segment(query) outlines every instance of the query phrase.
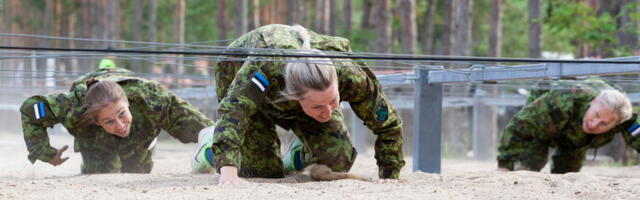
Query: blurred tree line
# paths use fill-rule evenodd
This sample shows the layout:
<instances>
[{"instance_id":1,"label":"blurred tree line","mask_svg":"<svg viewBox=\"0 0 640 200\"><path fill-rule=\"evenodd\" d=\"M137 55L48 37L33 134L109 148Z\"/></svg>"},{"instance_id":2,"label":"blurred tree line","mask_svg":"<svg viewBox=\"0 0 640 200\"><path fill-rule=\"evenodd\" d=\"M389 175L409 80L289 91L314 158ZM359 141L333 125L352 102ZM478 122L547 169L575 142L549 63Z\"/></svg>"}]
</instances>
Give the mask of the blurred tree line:
<instances>
[{"instance_id":1,"label":"blurred tree line","mask_svg":"<svg viewBox=\"0 0 640 200\"><path fill-rule=\"evenodd\" d=\"M638 44L640 40L640 0L81 0L0 0L0 33L34 34L67 37L170 43L179 44L173 46L127 43L21 37L0 40L0 45L73 48L137 48L147 50L176 50L181 48L180 44L196 44L224 46L242 34L257 27L269 24L300 24L322 34L346 37L351 40L354 51L365 52L464 56L519 57L541 58L544 52L572 55L576 58L602 58L640 55ZM445 152L454 156L465 155L469 149L471 120L444 120L443 131L445 144L461 144L445 148ZM179 59L166 61L175 63L164 69L153 71L157 64L150 66L138 60L125 60L127 66L141 71L159 74L191 74L204 65L204 75L211 64L205 61L200 64L195 62L184 63ZM476 131L485 132L497 139L496 108L491 107L475 112L486 120ZM96 66L96 59L61 59L56 64L56 70L78 71L79 67ZM443 119L468 119L471 112L468 107L446 108ZM24 62L24 69L34 69L33 64L37 64L37 71L45 71L45 58L34 62ZM472 91L469 87L446 88L445 92L460 94ZM497 94L496 86L481 86L480 89L490 94ZM19 66L12 61L2 61L4 66ZM469 65L450 65L452 69ZM176 82L169 79L167 83Z\"/></svg>"},{"instance_id":2,"label":"blurred tree line","mask_svg":"<svg viewBox=\"0 0 640 200\"><path fill-rule=\"evenodd\" d=\"M321 33L349 38L353 43L353 50L386 53L410 53L436 55L458 55L524 57L540 57L540 51L573 53L577 57L607 57L637 54L640 17L638 13L638 0L442 0L234 0L174 0L170 1L152 0L1 0L1 31L5 33L24 33L71 37L160 42L167 43L189 43L203 41L221 41L216 45L222 45L247 31L266 24L300 24ZM114 48L124 48L123 44L99 43L85 43L74 41L20 38L4 41L4 45L27 46Z\"/></svg>"}]
</instances>

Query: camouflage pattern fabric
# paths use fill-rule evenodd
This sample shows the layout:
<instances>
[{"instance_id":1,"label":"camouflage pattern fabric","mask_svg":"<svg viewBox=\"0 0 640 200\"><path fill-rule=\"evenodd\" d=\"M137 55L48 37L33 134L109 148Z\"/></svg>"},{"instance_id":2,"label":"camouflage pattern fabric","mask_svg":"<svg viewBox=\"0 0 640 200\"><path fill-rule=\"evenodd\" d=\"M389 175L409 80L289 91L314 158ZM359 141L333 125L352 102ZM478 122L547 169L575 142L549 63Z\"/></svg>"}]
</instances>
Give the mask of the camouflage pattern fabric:
<instances>
[{"instance_id":1,"label":"camouflage pattern fabric","mask_svg":"<svg viewBox=\"0 0 640 200\"><path fill-rule=\"evenodd\" d=\"M586 152L590 148L598 148L610 142L617 133L622 133L626 142L637 150L640 150L640 137L633 138L623 125L618 125L608 132L601 134L586 134L582 128L582 120L591 102L598 94L600 90L607 88L617 88L599 79L590 79L580 83L573 82L571 88L565 89L552 89L546 92L532 93L539 96L533 100L529 99L527 103L511 120L503 131L498 149L499 154L497 158L499 167L514 170L525 170L540 171L548 161L549 148L555 148L551 170L552 173L578 172L582 166Z\"/></svg>"},{"instance_id":2,"label":"camouflage pattern fabric","mask_svg":"<svg viewBox=\"0 0 640 200\"><path fill-rule=\"evenodd\" d=\"M32 163L38 160L46 162L51 161L57 150L50 145L46 128L59 123L63 125L75 139L74 150L81 153L83 158L82 173L101 173L124 172L149 173L153 164L151 158L152 151L147 148L163 128L172 136L184 143L197 141L198 132L203 128L213 125L213 122L191 105L181 99L156 82L137 77L129 70L118 68L102 68L97 71L78 78L72 86L70 92L50 95L39 95L31 97L24 101L21 110L24 137L29 153L28 158ZM96 125L80 126L81 116L86 109L83 101L87 90L87 86L98 81L108 81L116 81L124 89L130 104L129 108L132 115L132 123L129 137L123 138L108 133Z\"/></svg>"},{"instance_id":3,"label":"camouflage pattern fabric","mask_svg":"<svg viewBox=\"0 0 640 200\"><path fill-rule=\"evenodd\" d=\"M275 125L291 130L300 138L303 145L304 164L318 163L325 164L335 171L349 171L357 153L353 147L340 109L333 112L331 121L321 124L305 114L297 101L282 101L280 93L284 88L284 70L285 62L277 61L266 61L262 58L249 58L246 62L226 61L218 63L215 73L218 98L220 102L213 145L217 169L223 166L236 166L241 177L283 177L283 169L279 151L280 144L275 131ZM383 93L379 83L370 69L362 62L343 60L334 60L338 76L339 92L342 101L348 102L356 114L377 137L375 144L375 155L381 178L398 178L400 170L405 164L402 152L402 132L401 121L397 113ZM290 26L282 25L268 25L245 34L231 44L229 48L301 49L302 41L297 31ZM346 52L351 52L349 41L343 38L320 35L310 31L312 49Z\"/></svg>"}]
</instances>

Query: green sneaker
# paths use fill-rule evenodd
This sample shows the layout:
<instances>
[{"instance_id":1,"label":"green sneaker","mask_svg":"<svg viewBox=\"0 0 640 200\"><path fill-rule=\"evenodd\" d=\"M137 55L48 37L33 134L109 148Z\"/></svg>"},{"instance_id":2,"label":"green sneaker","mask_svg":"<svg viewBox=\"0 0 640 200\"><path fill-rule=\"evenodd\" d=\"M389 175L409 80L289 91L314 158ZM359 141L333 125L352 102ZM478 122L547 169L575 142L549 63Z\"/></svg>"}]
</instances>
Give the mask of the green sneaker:
<instances>
[{"instance_id":1,"label":"green sneaker","mask_svg":"<svg viewBox=\"0 0 640 200\"><path fill-rule=\"evenodd\" d=\"M202 129L198 136L198 144L195 152L192 158L191 165L192 169L194 173L210 173L215 171L213 163L214 161L214 156L211 148L213 140L214 127L213 126Z\"/></svg>"},{"instance_id":2,"label":"green sneaker","mask_svg":"<svg viewBox=\"0 0 640 200\"><path fill-rule=\"evenodd\" d=\"M289 172L296 171L302 171L304 168L302 161L302 151L303 147L302 144L299 139L296 139L292 144L289 149L283 156L283 163L285 171Z\"/></svg>"}]
</instances>

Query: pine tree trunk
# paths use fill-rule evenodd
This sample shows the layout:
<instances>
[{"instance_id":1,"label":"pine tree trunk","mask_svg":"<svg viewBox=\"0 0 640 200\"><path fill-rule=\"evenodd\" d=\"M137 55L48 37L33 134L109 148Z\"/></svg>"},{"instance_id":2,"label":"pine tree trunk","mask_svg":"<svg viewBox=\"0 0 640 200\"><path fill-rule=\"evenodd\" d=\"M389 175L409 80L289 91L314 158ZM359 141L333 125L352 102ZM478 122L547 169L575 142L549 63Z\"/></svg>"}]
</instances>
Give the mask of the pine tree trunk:
<instances>
[{"instance_id":1,"label":"pine tree trunk","mask_svg":"<svg viewBox=\"0 0 640 200\"><path fill-rule=\"evenodd\" d=\"M344 15L343 20L344 18L344 32L348 35L350 35L352 30L352 15L353 10L352 5L352 1L350 0L344 0L344 12L343 10Z\"/></svg>"},{"instance_id":2,"label":"pine tree trunk","mask_svg":"<svg viewBox=\"0 0 640 200\"><path fill-rule=\"evenodd\" d=\"M185 4L185 0L177 0L176 13L176 17L177 21L176 26L176 42L181 45L178 50L183 50L183 45L185 41L184 34L185 36L185 9L186 5ZM181 76L185 73L184 69L183 60L183 55L177 55L177 61L176 59L177 67L177 71L176 73Z\"/></svg>"},{"instance_id":3,"label":"pine tree trunk","mask_svg":"<svg viewBox=\"0 0 640 200\"><path fill-rule=\"evenodd\" d=\"M141 28L142 26L143 4L142 0L134 0L134 17L132 25L132 30L133 40L136 41L142 41L142 33ZM142 64L140 60L135 60L131 63L135 69L140 69L141 65Z\"/></svg>"},{"instance_id":4,"label":"pine tree trunk","mask_svg":"<svg viewBox=\"0 0 640 200\"><path fill-rule=\"evenodd\" d=\"M329 11L329 0L317 0L316 3L316 18L315 16L316 31L321 34L325 34L329 33L329 23L330 23L328 11Z\"/></svg>"},{"instance_id":5,"label":"pine tree trunk","mask_svg":"<svg viewBox=\"0 0 640 200\"><path fill-rule=\"evenodd\" d=\"M236 0L236 11L237 9L236 18L236 37L238 37L248 31L248 7L247 3L248 4L247 0Z\"/></svg>"},{"instance_id":6,"label":"pine tree trunk","mask_svg":"<svg viewBox=\"0 0 640 200\"><path fill-rule=\"evenodd\" d=\"M541 58L541 47L542 43L541 36L542 32L541 13L541 9L540 0L529 0L529 38L528 42L529 50L529 58Z\"/></svg>"},{"instance_id":7,"label":"pine tree trunk","mask_svg":"<svg viewBox=\"0 0 640 200\"><path fill-rule=\"evenodd\" d=\"M261 26L260 21L260 11L261 9L260 4L260 0L252 0L250 5L252 12L250 16L249 29L254 29Z\"/></svg>"},{"instance_id":8,"label":"pine tree trunk","mask_svg":"<svg viewBox=\"0 0 640 200\"><path fill-rule=\"evenodd\" d=\"M497 57L501 56L501 47L502 33L501 35L502 27L501 19L502 13L502 7L501 9L502 0L493 0L492 4L491 19L490 27L489 46L489 56L493 57Z\"/></svg>"},{"instance_id":9,"label":"pine tree trunk","mask_svg":"<svg viewBox=\"0 0 640 200\"><path fill-rule=\"evenodd\" d=\"M392 38L391 37L392 32L391 25L391 15L390 6L391 0L375 0L376 7L375 14L376 20L375 18L376 26L376 38L375 43L374 52L379 53L390 53L390 47Z\"/></svg>"},{"instance_id":10,"label":"pine tree trunk","mask_svg":"<svg viewBox=\"0 0 640 200\"><path fill-rule=\"evenodd\" d=\"M495 148L498 140L497 119L497 115L495 106L486 105L486 101L479 100L474 102L473 111L472 131L473 133L473 149L475 160L490 160L495 158ZM501 6L502 0L492 0L491 20L489 38L489 49L491 57L500 57L501 53L500 49L501 45L501 19L502 11ZM480 99L484 97L489 97L497 95L497 87L494 85L484 84L480 83L477 87L474 95L475 99Z\"/></svg>"},{"instance_id":11,"label":"pine tree trunk","mask_svg":"<svg viewBox=\"0 0 640 200\"><path fill-rule=\"evenodd\" d=\"M434 51L434 27L433 18L435 11L436 5L438 1L436 0L428 0L427 11L426 15L425 16L425 32L423 40L423 53L426 54L431 54L431 55L435 54Z\"/></svg>"},{"instance_id":12,"label":"pine tree trunk","mask_svg":"<svg viewBox=\"0 0 640 200\"><path fill-rule=\"evenodd\" d=\"M416 51L417 37L417 25L416 21L415 0L398 0L398 7L400 12L398 12L400 21L400 41L402 49L402 53L407 54L415 54L417 50Z\"/></svg>"},{"instance_id":13,"label":"pine tree trunk","mask_svg":"<svg viewBox=\"0 0 640 200\"><path fill-rule=\"evenodd\" d=\"M226 23L227 17L226 10L227 4L227 0L219 0L217 6L217 12L216 21L218 33L218 40L227 40L227 28Z\"/></svg>"},{"instance_id":14,"label":"pine tree trunk","mask_svg":"<svg viewBox=\"0 0 640 200\"><path fill-rule=\"evenodd\" d=\"M373 0L363 0L363 13L361 21L361 29L372 29L372 15L371 17L373 10Z\"/></svg>"},{"instance_id":15,"label":"pine tree trunk","mask_svg":"<svg viewBox=\"0 0 640 200\"><path fill-rule=\"evenodd\" d=\"M451 107L444 110L443 129L445 141L449 144L447 151L452 157L464 157L468 151L468 147L470 143L470 122L469 107ZM471 16L472 0L452 0L453 16L453 25L451 45L451 55L456 56L468 56L471 52ZM455 85L450 87L450 92L454 94L462 94L470 92L468 86L462 85ZM466 65L461 67L467 67ZM453 68L457 68L455 65Z\"/></svg>"},{"instance_id":16,"label":"pine tree trunk","mask_svg":"<svg viewBox=\"0 0 640 200\"><path fill-rule=\"evenodd\" d=\"M329 13L329 17L328 15L329 21L329 28L328 26L329 31L328 33L335 36L337 33L337 19L339 16L338 17L337 1L335 0L329 0L328 2L329 6L328 7L329 11L326 13Z\"/></svg>"}]
</instances>

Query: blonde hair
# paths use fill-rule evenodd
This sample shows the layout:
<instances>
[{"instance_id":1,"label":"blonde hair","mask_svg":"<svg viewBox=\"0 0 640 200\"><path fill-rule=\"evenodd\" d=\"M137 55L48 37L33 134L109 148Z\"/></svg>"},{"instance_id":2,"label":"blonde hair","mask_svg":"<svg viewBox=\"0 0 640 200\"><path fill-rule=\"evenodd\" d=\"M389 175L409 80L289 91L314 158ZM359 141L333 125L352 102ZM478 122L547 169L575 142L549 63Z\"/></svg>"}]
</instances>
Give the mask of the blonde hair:
<instances>
[{"instance_id":1,"label":"blonde hair","mask_svg":"<svg viewBox=\"0 0 640 200\"><path fill-rule=\"evenodd\" d=\"M601 91L595 99L597 101L603 104L613 111L618 120L617 124L621 123L631 118L632 114L632 107L631 103L629 99L626 95L619 91L614 89L607 89Z\"/></svg>"},{"instance_id":2,"label":"blonde hair","mask_svg":"<svg viewBox=\"0 0 640 200\"><path fill-rule=\"evenodd\" d=\"M108 106L113 103L123 100L128 101L126 95L124 91L120 85L114 82L110 81L100 81L90 85L85 96L84 101L86 109L82 116L82 120L79 125L86 126L96 123L98 114L102 109Z\"/></svg>"},{"instance_id":3,"label":"blonde hair","mask_svg":"<svg viewBox=\"0 0 640 200\"><path fill-rule=\"evenodd\" d=\"M310 90L324 91L337 81L337 73L332 61L327 58L301 58L294 61L287 63L285 67L284 77L285 81L285 89L280 94L287 100L299 100L304 98L306 93ZM301 38L303 43L302 46L303 50L309 50L306 52L323 55L321 51L310 48L310 37L306 29L298 25L294 25L293 28L296 29Z\"/></svg>"}]
</instances>

